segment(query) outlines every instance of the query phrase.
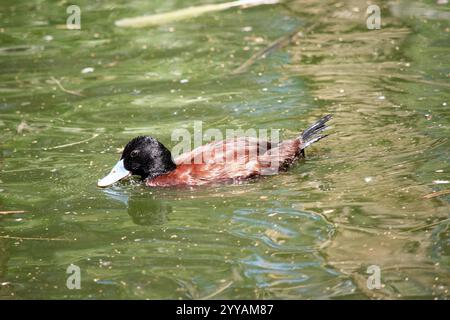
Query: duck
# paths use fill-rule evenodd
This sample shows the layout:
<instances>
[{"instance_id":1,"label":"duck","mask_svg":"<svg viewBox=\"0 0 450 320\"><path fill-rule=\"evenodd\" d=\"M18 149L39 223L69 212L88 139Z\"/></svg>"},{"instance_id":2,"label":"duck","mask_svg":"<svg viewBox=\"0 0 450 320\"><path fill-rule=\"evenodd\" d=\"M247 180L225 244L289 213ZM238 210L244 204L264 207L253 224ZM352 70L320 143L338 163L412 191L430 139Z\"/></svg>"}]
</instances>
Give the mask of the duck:
<instances>
[{"instance_id":1,"label":"duck","mask_svg":"<svg viewBox=\"0 0 450 320\"><path fill-rule=\"evenodd\" d=\"M148 136L138 136L127 143L119 160L108 175L98 181L97 186L102 188L110 186L119 181L135 175L140 177L145 184L150 187L195 186L217 183L232 182L239 182L266 175L273 175L287 170L301 158L305 158L305 149L314 143L329 135L321 133L328 128L327 123L333 116L329 114L319 119L296 137L275 143L253 137L239 137L218 141L214 141L196 148L189 152L185 152L174 159L168 148L155 138Z\"/></svg>"}]
</instances>

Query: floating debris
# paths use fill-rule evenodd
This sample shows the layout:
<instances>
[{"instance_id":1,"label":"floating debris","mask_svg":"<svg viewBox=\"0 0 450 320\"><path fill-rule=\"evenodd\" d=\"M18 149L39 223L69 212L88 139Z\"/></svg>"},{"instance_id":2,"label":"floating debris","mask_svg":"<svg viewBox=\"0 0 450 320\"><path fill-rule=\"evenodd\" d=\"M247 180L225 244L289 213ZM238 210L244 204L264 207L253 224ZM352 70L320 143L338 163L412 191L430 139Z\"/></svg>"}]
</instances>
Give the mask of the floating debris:
<instances>
[{"instance_id":1,"label":"floating debris","mask_svg":"<svg viewBox=\"0 0 450 320\"><path fill-rule=\"evenodd\" d=\"M78 96L83 96L84 98L84 95L77 91L74 91L66 89L63 87L60 81L53 77L51 77L51 81L53 81L62 91L67 93L70 94Z\"/></svg>"},{"instance_id":2,"label":"floating debris","mask_svg":"<svg viewBox=\"0 0 450 320\"><path fill-rule=\"evenodd\" d=\"M18 134L22 134L25 131L31 131L31 127L24 121L26 120L22 120L20 124L17 126L16 130Z\"/></svg>"},{"instance_id":3,"label":"floating debris","mask_svg":"<svg viewBox=\"0 0 450 320\"><path fill-rule=\"evenodd\" d=\"M85 74L94 72L94 68L92 67L85 67L87 68L83 68L81 71L82 74Z\"/></svg>"},{"instance_id":4,"label":"floating debris","mask_svg":"<svg viewBox=\"0 0 450 320\"><path fill-rule=\"evenodd\" d=\"M369 183L373 181L373 177L367 176L369 177L365 177L364 180L366 183Z\"/></svg>"},{"instance_id":5,"label":"floating debris","mask_svg":"<svg viewBox=\"0 0 450 320\"><path fill-rule=\"evenodd\" d=\"M429 194L422 196L422 198L427 199L429 199L444 195L450 194L450 189L445 189L447 190L444 190L433 192Z\"/></svg>"},{"instance_id":6,"label":"floating debris","mask_svg":"<svg viewBox=\"0 0 450 320\"><path fill-rule=\"evenodd\" d=\"M80 141L75 142L62 145L60 145L52 147L45 148L42 150L50 150L63 148L79 144L87 142L99 136L99 134L94 134L91 137Z\"/></svg>"}]
</instances>

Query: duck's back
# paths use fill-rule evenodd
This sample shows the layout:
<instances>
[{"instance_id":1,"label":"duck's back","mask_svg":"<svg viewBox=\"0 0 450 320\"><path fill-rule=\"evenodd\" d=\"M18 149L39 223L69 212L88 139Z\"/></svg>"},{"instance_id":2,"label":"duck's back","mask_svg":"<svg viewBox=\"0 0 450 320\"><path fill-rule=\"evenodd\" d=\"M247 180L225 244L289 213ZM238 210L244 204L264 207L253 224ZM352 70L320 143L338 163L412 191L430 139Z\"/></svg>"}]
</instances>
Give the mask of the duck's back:
<instances>
[{"instance_id":1,"label":"duck's back","mask_svg":"<svg viewBox=\"0 0 450 320\"><path fill-rule=\"evenodd\" d=\"M168 173L147 181L147 185L154 186L195 185L199 185L230 180L242 180L261 175L276 174L280 170L284 170L300 156L301 150L300 148L301 144L300 138L283 141L276 146L266 141L251 137L240 137L238 138L225 140L210 143L197 148L190 152L181 155L175 159L177 167L174 171Z\"/></svg>"}]
</instances>

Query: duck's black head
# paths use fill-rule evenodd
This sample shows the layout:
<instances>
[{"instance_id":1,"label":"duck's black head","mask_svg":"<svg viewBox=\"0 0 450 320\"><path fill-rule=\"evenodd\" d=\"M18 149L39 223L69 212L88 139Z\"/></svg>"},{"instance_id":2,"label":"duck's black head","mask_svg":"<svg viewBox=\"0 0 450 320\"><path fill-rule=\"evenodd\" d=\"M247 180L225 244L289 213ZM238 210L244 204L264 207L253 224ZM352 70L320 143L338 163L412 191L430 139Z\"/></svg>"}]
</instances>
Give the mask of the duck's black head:
<instances>
[{"instance_id":1,"label":"duck's black head","mask_svg":"<svg viewBox=\"0 0 450 320\"><path fill-rule=\"evenodd\" d=\"M120 159L124 161L124 167L134 175L139 175L144 179L149 177L153 178L160 175L174 170L176 166L172 159L171 152L161 143L157 139L147 136L139 136L130 141L126 146Z\"/></svg>"},{"instance_id":2,"label":"duck's black head","mask_svg":"<svg viewBox=\"0 0 450 320\"><path fill-rule=\"evenodd\" d=\"M148 136L140 136L131 140L126 146L119 161L112 170L110 174L98 181L98 186L108 186L130 175L138 175L143 179L156 177L174 170L176 166L172 158L171 153L165 146L156 139Z\"/></svg>"}]
</instances>

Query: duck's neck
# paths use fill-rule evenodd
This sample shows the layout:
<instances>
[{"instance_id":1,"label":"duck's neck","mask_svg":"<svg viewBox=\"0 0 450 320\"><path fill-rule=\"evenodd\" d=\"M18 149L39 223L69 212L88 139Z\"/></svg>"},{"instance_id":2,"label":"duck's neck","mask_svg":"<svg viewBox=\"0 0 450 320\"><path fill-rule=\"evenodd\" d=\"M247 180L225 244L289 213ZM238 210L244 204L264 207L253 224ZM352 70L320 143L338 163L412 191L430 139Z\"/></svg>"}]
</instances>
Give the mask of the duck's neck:
<instances>
[{"instance_id":1,"label":"duck's neck","mask_svg":"<svg viewBox=\"0 0 450 320\"><path fill-rule=\"evenodd\" d=\"M173 160L172 159L171 155L169 153L170 157L165 158L158 167L157 169L154 169L149 172L148 172L147 176L143 177L144 180L151 180L163 175L167 174L175 170L177 167Z\"/></svg>"}]
</instances>

